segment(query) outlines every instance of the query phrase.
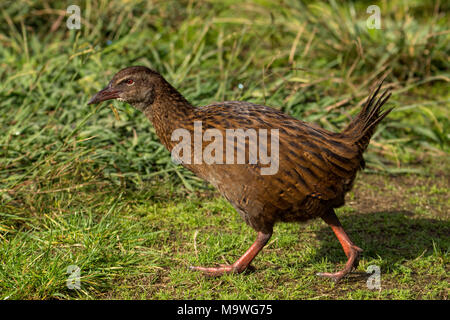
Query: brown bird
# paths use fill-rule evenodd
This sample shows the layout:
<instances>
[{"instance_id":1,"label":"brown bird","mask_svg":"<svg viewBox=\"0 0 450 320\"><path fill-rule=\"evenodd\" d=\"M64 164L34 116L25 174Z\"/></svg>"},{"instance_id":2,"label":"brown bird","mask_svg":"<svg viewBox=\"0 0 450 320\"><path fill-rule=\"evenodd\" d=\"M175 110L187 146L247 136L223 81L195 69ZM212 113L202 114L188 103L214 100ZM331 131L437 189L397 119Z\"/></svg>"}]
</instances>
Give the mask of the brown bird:
<instances>
[{"instance_id":1,"label":"brown bird","mask_svg":"<svg viewBox=\"0 0 450 320\"><path fill-rule=\"evenodd\" d=\"M111 99L125 101L144 113L152 123L162 143L173 155L178 152L174 159L180 161L182 165L217 188L239 213L248 225L257 231L257 238L250 248L233 264L216 267L190 267L216 277L225 273L242 273L272 236L274 224L278 222L300 222L319 217L330 225L342 246L348 260L343 270L335 273L322 273L318 274L338 281L358 266L359 257L362 250L353 243L344 230L333 209L344 205L344 196L351 189L358 171L364 167L363 154L377 125L392 109L380 112L381 108L391 95L386 91L377 99L381 85L370 95L361 111L341 133L334 133L294 118L270 107L241 101L228 101L195 108L158 73L142 66L124 68L116 74L105 88L97 93L87 104L92 104ZM190 135L194 139L187 139L184 144L179 143L181 135L176 132ZM192 149L194 154L188 154Z\"/></svg>"}]
</instances>

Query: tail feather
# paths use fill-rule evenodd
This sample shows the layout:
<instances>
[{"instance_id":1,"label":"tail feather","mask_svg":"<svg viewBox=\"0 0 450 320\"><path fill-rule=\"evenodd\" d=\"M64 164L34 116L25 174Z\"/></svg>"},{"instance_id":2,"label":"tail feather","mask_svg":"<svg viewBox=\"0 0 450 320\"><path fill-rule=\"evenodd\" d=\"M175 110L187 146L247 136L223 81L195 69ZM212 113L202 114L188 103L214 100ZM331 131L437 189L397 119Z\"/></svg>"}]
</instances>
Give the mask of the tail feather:
<instances>
[{"instance_id":1,"label":"tail feather","mask_svg":"<svg viewBox=\"0 0 450 320\"><path fill-rule=\"evenodd\" d=\"M367 147L376 127L393 109L392 107L381 113L381 108L392 94L387 90L379 97L377 97L384 80L383 80L373 92L369 96L361 111L343 131L342 134L352 142L357 144L362 153Z\"/></svg>"}]
</instances>

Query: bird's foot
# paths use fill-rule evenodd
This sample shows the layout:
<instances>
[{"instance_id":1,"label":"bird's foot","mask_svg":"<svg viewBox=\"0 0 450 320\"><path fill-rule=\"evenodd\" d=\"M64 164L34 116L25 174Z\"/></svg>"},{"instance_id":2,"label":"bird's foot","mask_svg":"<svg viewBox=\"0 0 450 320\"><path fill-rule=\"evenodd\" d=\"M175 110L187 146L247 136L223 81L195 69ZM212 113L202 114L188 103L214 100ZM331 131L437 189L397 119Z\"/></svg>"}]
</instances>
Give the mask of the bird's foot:
<instances>
[{"instance_id":1,"label":"bird's foot","mask_svg":"<svg viewBox=\"0 0 450 320\"><path fill-rule=\"evenodd\" d=\"M190 268L191 270L200 271L204 273L205 275L210 276L216 277L217 276L221 276L225 274L230 274L239 273L243 272L246 268L242 268L242 266L239 266L235 264L229 265L224 265L222 264L218 267L211 267L191 266Z\"/></svg>"},{"instance_id":2,"label":"bird's foot","mask_svg":"<svg viewBox=\"0 0 450 320\"><path fill-rule=\"evenodd\" d=\"M336 282L340 281L341 279L350 273L350 272L358 267L360 254L363 250L360 248L354 245L353 244L350 248L350 252L348 260L343 270L340 271L335 273L317 273L317 276L325 277L333 279Z\"/></svg>"}]
</instances>

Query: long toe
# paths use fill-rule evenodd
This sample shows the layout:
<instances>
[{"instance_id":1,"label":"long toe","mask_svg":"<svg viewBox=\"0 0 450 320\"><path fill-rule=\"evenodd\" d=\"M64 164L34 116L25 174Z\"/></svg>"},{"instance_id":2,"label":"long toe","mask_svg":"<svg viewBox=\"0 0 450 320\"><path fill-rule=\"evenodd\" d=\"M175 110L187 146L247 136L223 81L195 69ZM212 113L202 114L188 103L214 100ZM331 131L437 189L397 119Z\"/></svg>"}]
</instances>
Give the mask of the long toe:
<instances>
[{"instance_id":1,"label":"long toe","mask_svg":"<svg viewBox=\"0 0 450 320\"><path fill-rule=\"evenodd\" d=\"M349 257L347 262L343 270L340 271L335 273L317 273L316 275L318 276L330 278L337 282L347 275L353 270L357 268L359 261L360 254L363 250L361 248L354 246L351 247L352 250Z\"/></svg>"},{"instance_id":2,"label":"long toe","mask_svg":"<svg viewBox=\"0 0 450 320\"><path fill-rule=\"evenodd\" d=\"M317 276L329 278L335 281L336 282L340 281L346 274L349 274L342 271L339 272L333 273L318 273L316 274Z\"/></svg>"},{"instance_id":3,"label":"long toe","mask_svg":"<svg viewBox=\"0 0 450 320\"><path fill-rule=\"evenodd\" d=\"M207 267L195 266L191 266L190 269L195 271L199 271L203 273L208 276L213 276L213 277L217 276L221 276L225 274L236 273L238 273L237 272L236 268L232 265L222 265L219 267Z\"/></svg>"}]
</instances>

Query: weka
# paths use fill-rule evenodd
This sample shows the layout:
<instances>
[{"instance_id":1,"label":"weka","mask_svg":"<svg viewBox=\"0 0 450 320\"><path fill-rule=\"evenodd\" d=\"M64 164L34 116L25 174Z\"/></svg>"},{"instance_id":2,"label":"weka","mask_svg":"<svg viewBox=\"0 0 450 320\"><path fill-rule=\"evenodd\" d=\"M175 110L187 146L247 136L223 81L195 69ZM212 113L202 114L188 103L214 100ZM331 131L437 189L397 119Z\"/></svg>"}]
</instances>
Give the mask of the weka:
<instances>
[{"instance_id":1,"label":"weka","mask_svg":"<svg viewBox=\"0 0 450 320\"><path fill-rule=\"evenodd\" d=\"M336 216L334 209L344 204L344 196L351 188L358 170L364 168L363 154L377 125L392 109L380 113L381 108L390 96L386 91L377 99L381 85L370 95L361 111L341 133L334 133L294 118L270 107L239 101L228 101L195 108L158 73L145 67L138 66L123 69L116 74L105 88L97 93L87 104L92 104L111 99L125 101L144 113L152 123L162 143L171 152L175 145L171 138L174 130L182 128L194 134L194 122L201 122L203 130L214 128L225 134L226 129L278 129L279 139L279 171L271 175L261 175L261 163L226 164L201 162L181 163L198 176L214 185L240 214L247 224L257 231L257 238L251 247L233 265L222 265L218 267L190 267L208 274L217 276L226 273L242 273L272 236L274 223L302 221L320 217L331 227L341 244L348 259L344 269L335 273L322 273L318 274L338 281L357 267L361 249L352 243ZM202 149L206 146L207 142L202 142ZM245 139L246 148L250 139Z\"/></svg>"}]
</instances>

